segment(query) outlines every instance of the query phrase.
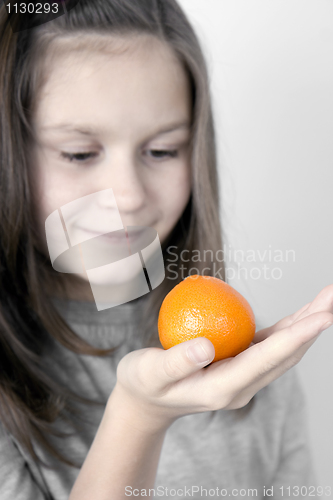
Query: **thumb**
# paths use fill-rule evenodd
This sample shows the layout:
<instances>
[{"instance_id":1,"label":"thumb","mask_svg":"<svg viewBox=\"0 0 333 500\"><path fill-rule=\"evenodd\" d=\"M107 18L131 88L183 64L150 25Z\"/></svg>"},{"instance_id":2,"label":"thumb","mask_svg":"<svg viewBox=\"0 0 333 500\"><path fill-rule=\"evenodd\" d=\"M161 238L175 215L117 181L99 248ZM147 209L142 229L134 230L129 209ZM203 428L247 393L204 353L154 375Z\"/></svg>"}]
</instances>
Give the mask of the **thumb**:
<instances>
[{"instance_id":1,"label":"thumb","mask_svg":"<svg viewBox=\"0 0 333 500\"><path fill-rule=\"evenodd\" d=\"M164 373L169 380L174 382L182 379L197 371L210 363L214 359L215 353L214 347L210 340L203 337L199 337L174 346L166 350L163 354L163 361L162 368Z\"/></svg>"}]
</instances>

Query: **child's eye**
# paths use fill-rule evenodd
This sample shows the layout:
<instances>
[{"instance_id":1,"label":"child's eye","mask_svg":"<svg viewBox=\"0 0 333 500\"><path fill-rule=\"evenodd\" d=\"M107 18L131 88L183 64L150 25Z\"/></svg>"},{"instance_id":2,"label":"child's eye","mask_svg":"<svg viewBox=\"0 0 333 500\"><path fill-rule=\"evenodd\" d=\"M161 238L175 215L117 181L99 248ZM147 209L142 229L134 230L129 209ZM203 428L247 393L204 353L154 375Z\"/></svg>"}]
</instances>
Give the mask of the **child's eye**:
<instances>
[{"instance_id":1,"label":"child's eye","mask_svg":"<svg viewBox=\"0 0 333 500\"><path fill-rule=\"evenodd\" d=\"M165 150L151 149L146 152L151 158L159 160L160 159L170 158L174 158L178 156L178 151L176 150Z\"/></svg>"},{"instance_id":2,"label":"child's eye","mask_svg":"<svg viewBox=\"0 0 333 500\"><path fill-rule=\"evenodd\" d=\"M96 157L98 153L94 152L84 152L74 153L62 152L60 156L72 162L80 162L82 163L88 160Z\"/></svg>"}]
</instances>

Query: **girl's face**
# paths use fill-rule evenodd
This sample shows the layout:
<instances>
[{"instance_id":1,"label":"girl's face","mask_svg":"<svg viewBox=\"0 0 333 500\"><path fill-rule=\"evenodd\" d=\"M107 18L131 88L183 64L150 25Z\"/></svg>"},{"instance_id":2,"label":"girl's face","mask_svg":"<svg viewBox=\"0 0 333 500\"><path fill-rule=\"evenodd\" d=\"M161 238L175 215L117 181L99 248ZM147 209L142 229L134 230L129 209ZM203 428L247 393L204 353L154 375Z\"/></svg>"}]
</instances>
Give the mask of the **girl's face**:
<instances>
[{"instance_id":1,"label":"girl's face","mask_svg":"<svg viewBox=\"0 0 333 500\"><path fill-rule=\"evenodd\" d=\"M157 230L161 243L165 240L179 219L189 199L191 189L189 149L191 113L191 99L189 85L185 71L171 49L153 37L141 35L135 38L107 37L104 41L104 50L91 50L88 45L80 50L71 50L71 41L61 40L55 43L54 52L44 69L46 79L37 100L33 123L36 136L36 144L32 152L32 176L38 211L38 228L45 246L45 221L51 213L66 204L90 194L112 188L120 215L124 226L150 226ZM99 210L106 216L115 209L107 198L101 198ZM94 227L84 227L88 234L94 231Z\"/></svg>"}]
</instances>

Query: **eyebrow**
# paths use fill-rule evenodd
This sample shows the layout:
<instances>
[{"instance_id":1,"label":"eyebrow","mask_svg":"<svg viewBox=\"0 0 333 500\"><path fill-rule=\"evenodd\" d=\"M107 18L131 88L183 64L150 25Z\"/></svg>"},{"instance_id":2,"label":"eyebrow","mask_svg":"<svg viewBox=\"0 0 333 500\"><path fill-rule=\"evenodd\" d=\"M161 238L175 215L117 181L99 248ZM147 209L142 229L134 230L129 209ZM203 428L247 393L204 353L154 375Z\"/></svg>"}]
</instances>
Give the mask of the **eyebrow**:
<instances>
[{"instance_id":1,"label":"eyebrow","mask_svg":"<svg viewBox=\"0 0 333 500\"><path fill-rule=\"evenodd\" d=\"M73 124L69 123L60 123L58 124L41 127L41 131L70 131L78 133L84 135L96 135L101 132L99 129L95 129L88 126L77 126ZM150 134L151 137L164 134L170 133L177 130L182 129L190 129L190 123L187 121L183 122L180 122L169 125L160 129L154 133Z\"/></svg>"}]
</instances>

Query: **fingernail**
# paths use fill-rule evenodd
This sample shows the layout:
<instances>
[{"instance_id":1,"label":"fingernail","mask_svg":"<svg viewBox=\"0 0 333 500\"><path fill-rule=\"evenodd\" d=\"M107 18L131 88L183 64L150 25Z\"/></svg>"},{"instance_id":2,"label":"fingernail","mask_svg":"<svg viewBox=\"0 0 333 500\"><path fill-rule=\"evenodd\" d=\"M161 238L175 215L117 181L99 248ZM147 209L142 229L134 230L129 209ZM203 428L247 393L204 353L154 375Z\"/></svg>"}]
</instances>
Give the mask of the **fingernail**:
<instances>
[{"instance_id":1,"label":"fingernail","mask_svg":"<svg viewBox=\"0 0 333 500\"><path fill-rule=\"evenodd\" d=\"M197 364L209 363L210 359L207 353L203 347L202 346L200 342L196 342L187 348L187 355L191 361Z\"/></svg>"},{"instance_id":2,"label":"fingernail","mask_svg":"<svg viewBox=\"0 0 333 500\"><path fill-rule=\"evenodd\" d=\"M331 326L332 326L333 322L327 322L321 329L320 331L322 332L323 331Z\"/></svg>"}]
</instances>

